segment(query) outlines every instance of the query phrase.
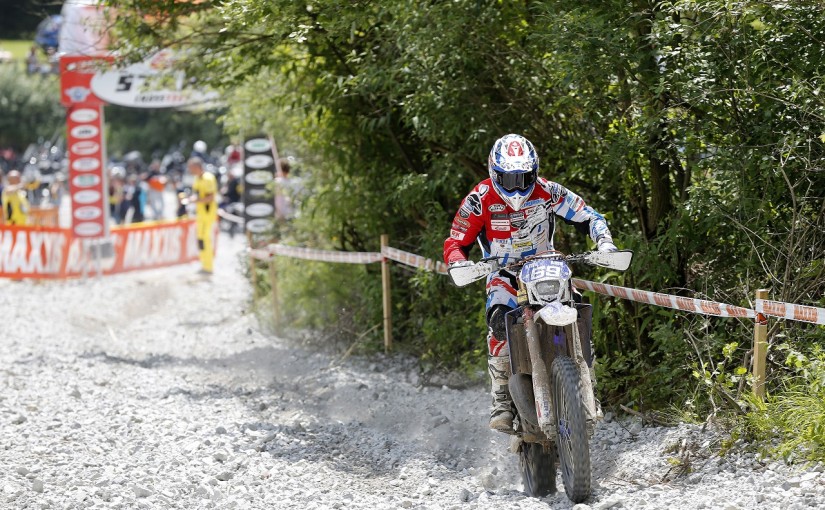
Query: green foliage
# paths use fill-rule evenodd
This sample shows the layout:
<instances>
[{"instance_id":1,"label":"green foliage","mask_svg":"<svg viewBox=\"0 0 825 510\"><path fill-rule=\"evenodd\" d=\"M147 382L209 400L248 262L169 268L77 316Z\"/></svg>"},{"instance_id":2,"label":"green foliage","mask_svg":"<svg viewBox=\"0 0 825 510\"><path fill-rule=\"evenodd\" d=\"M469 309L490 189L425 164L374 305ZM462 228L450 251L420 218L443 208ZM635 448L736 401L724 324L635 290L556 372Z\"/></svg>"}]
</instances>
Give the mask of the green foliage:
<instances>
[{"instance_id":1,"label":"green foliage","mask_svg":"<svg viewBox=\"0 0 825 510\"><path fill-rule=\"evenodd\" d=\"M780 388L763 402L755 398L749 400L754 410L747 415L745 429L749 436L764 445L775 445L766 449L790 460L800 460L825 461L825 353L821 347L814 348L808 356L785 345L781 348L787 351L786 363L795 375L786 379Z\"/></svg>"},{"instance_id":2,"label":"green foliage","mask_svg":"<svg viewBox=\"0 0 825 510\"><path fill-rule=\"evenodd\" d=\"M635 265L624 275L609 275L612 283L747 306L757 288L770 287L772 299L825 305L825 210L822 206L825 110L819 77L825 74L825 22L818 2L643 1L425 2L402 0L375 2L234 0L199 3L132 0L120 12L121 49L132 58L158 46L172 46L200 57L182 61L188 74L221 90L228 109L222 121L234 135L264 130L273 134L282 152L297 156L308 193L287 243L345 250L378 250L378 236L389 233L392 245L436 259L460 199L486 172L486 155L495 138L512 131L525 134L539 149L543 175L572 188L606 216L619 246L635 250ZM732 319L714 319L591 295L604 402L648 407L680 405L698 414L736 408L748 381L742 374L752 325ZM472 366L484 351L481 289L454 289L441 278L392 269L396 344L443 366ZM371 271L310 270L311 275L337 283L336 292L320 289L315 278L294 278L286 291L295 302L313 302L315 312L329 319L355 301L362 329L370 327L382 308ZM822 344L824 331L786 323L772 329L772 335ZM567 252L587 249L586 239L561 225L556 246ZM605 273L581 269L580 277L603 279ZM363 296L348 296L346 286L364 287ZM768 383L777 388L784 374L778 370Z\"/></svg>"},{"instance_id":3,"label":"green foliage","mask_svg":"<svg viewBox=\"0 0 825 510\"><path fill-rule=\"evenodd\" d=\"M12 65L15 69L20 70L25 68L23 64L34 42L31 40L0 40L0 51L9 51L14 61Z\"/></svg>"},{"instance_id":4,"label":"green foliage","mask_svg":"<svg viewBox=\"0 0 825 510\"><path fill-rule=\"evenodd\" d=\"M11 146L23 151L30 143L36 142L40 138L51 138L58 131L64 129L65 119L64 109L59 103L59 83L55 76L28 75L12 66L6 67L0 66L0 128L0 147Z\"/></svg>"},{"instance_id":5,"label":"green foliage","mask_svg":"<svg viewBox=\"0 0 825 510\"><path fill-rule=\"evenodd\" d=\"M184 144L184 154L187 155L195 140L204 140L209 148L220 147L226 144L227 140L217 119L221 113L216 111L204 112L179 111L171 109L141 109L112 106L106 106L105 113L108 130L107 137L108 154L114 156L136 150L140 151L147 161L155 151L162 154L179 144Z\"/></svg>"}]
</instances>

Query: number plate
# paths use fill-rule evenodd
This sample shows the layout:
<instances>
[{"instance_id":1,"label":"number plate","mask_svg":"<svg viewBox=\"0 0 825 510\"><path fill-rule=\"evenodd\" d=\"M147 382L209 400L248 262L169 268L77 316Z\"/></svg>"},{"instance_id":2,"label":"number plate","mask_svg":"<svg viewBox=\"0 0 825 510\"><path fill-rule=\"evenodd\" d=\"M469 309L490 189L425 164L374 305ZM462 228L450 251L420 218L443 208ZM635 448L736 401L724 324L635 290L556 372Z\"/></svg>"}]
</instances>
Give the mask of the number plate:
<instances>
[{"instance_id":1,"label":"number plate","mask_svg":"<svg viewBox=\"0 0 825 510\"><path fill-rule=\"evenodd\" d=\"M520 273L520 279L525 283L529 283L540 280L551 279L566 280L570 275L570 271L566 263L562 260L556 260L552 259L544 260L539 260L531 261L524 265Z\"/></svg>"}]
</instances>

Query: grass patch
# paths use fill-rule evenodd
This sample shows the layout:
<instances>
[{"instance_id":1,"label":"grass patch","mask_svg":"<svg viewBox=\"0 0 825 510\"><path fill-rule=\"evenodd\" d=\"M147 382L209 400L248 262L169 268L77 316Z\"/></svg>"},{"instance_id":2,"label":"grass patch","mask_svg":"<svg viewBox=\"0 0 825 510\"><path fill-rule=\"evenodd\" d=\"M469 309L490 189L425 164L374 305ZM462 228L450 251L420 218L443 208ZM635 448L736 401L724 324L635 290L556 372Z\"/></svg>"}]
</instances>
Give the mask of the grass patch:
<instances>
[{"instance_id":1,"label":"grass patch","mask_svg":"<svg viewBox=\"0 0 825 510\"><path fill-rule=\"evenodd\" d=\"M821 348L815 347L811 356L806 356L798 352L790 352L786 363L796 369L796 375L788 378L781 389L767 398L764 403L756 399L751 399L752 412L747 415L747 426L752 437L762 444L770 444L774 441L773 453L790 460L800 460L825 461L825 353Z\"/></svg>"},{"instance_id":2,"label":"grass patch","mask_svg":"<svg viewBox=\"0 0 825 510\"><path fill-rule=\"evenodd\" d=\"M15 61L21 62L25 61L31 47L34 43L32 41L24 40L0 40L0 51L7 51L11 53L12 57ZM44 58L41 51L41 59Z\"/></svg>"}]
</instances>

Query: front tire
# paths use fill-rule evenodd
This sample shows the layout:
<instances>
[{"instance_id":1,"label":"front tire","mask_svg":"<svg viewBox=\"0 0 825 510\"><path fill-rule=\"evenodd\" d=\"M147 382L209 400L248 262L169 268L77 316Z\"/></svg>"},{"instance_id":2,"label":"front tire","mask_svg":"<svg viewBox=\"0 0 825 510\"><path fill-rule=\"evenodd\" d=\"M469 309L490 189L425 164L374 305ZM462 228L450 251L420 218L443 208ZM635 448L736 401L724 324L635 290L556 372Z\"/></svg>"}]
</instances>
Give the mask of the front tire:
<instances>
[{"instance_id":1,"label":"front tire","mask_svg":"<svg viewBox=\"0 0 825 510\"><path fill-rule=\"evenodd\" d=\"M551 377L553 388L553 404L556 422L557 434L556 448L558 449L559 461L564 487L568 498L575 503L581 503L589 497L591 488L591 469L589 443L586 422L587 416L582 395L579 371L573 360L568 357L557 357L551 367Z\"/></svg>"},{"instance_id":2,"label":"front tire","mask_svg":"<svg viewBox=\"0 0 825 510\"><path fill-rule=\"evenodd\" d=\"M556 492L556 452L554 446L546 447L539 443L532 443L524 442L521 444L520 465L525 491L529 496L541 498Z\"/></svg>"}]
</instances>

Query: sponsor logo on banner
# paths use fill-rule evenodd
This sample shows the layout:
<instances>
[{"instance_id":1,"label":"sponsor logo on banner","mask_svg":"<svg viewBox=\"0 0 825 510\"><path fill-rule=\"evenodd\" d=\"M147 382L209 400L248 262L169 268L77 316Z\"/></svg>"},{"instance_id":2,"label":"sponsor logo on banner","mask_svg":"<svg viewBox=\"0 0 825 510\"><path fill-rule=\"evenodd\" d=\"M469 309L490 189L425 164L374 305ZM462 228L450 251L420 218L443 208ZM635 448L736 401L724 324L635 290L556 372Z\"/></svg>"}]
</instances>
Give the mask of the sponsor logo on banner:
<instances>
[{"instance_id":1,"label":"sponsor logo on banner","mask_svg":"<svg viewBox=\"0 0 825 510\"><path fill-rule=\"evenodd\" d=\"M256 169L261 169L269 167L274 164L274 160L271 156L260 154L250 156L245 159L245 163L249 168Z\"/></svg>"},{"instance_id":2,"label":"sponsor logo on banner","mask_svg":"<svg viewBox=\"0 0 825 510\"><path fill-rule=\"evenodd\" d=\"M68 232L64 230L53 229L41 230L30 227L6 227L0 226L0 276L9 277L33 277L52 278L61 276L63 260L69 237Z\"/></svg>"},{"instance_id":3,"label":"sponsor logo on banner","mask_svg":"<svg viewBox=\"0 0 825 510\"><path fill-rule=\"evenodd\" d=\"M256 138L247 141L244 146L248 152L265 152L271 150L271 144L267 139L263 138Z\"/></svg>"},{"instance_id":4,"label":"sponsor logo on banner","mask_svg":"<svg viewBox=\"0 0 825 510\"><path fill-rule=\"evenodd\" d=\"M93 190L85 190L74 193L72 197L73 201L80 204L90 204L98 201L102 198L100 192Z\"/></svg>"},{"instance_id":5,"label":"sponsor logo on banner","mask_svg":"<svg viewBox=\"0 0 825 510\"><path fill-rule=\"evenodd\" d=\"M263 233L268 231L272 229L275 223L270 219L253 219L246 221L246 226L247 230L253 233Z\"/></svg>"},{"instance_id":6,"label":"sponsor logo on banner","mask_svg":"<svg viewBox=\"0 0 825 510\"><path fill-rule=\"evenodd\" d=\"M78 125L71 129L70 135L75 138L84 139L93 138L99 134L99 130L96 126L90 125Z\"/></svg>"},{"instance_id":7,"label":"sponsor logo on banner","mask_svg":"<svg viewBox=\"0 0 825 510\"><path fill-rule=\"evenodd\" d=\"M256 198L258 199L270 197L272 193L265 188L254 188L252 189L246 190L247 195L252 198Z\"/></svg>"},{"instance_id":8,"label":"sponsor logo on banner","mask_svg":"<svg viewBox=\"0 0 825 510\"><path fill-rule=\"evenodd\" d=\"M75 233L81 236L88 237L93 237L102 234L103 226L98 223L86 222L78 223L74 225L73 229Z\"/></svg>"},{"instance_id":9,"label":"sponsor logo on banner","mask_svg":"<svg viewBox=\"0 0 825 510\"><path fill-rule=\"evenodd\" d=\"M83 103L92 95L92 91L86 87L76 86L65 90L66 95L72 103Z\"/></svg>"},{"instance_id":10,"label":"sponsor logo on banner","mask_svg":"<svg viewBox=\"0 0 825 510\"><path fill-rule=\"evenodd\" d=\"M167 108L193 105L213 101L219 98L218 94L193 88L190 82L183 73L174 70L175 62L186 56L169 49L164 49L150 56L145 60L125 67L97 71L90 81L91 89L97 97L109 103L123 106L141 108Z\"/></svg>"},{"instance_id":11,"label":"sponsor logo on banner","mask_svg":"<svg viewBox=\"0 0 825 510\"><path fill-rule=\"evenodd\" d=\"M255 203L244 209L249 216L258 217L268 216L274 214L274 206L270 204L266 203Z\"/></svg>"},{"instance_id":12,"label":"sponsor logo on banner","mask_svg":"<svg viewBox=\"0 0 825 510\"><path fill-rule=\"evenodd\" d=\"M188 263L198 259L196 222L192 219L158 224L141 224L113 227L111 237L115 256L96 262L85 247L85 237L94 236L101 227L97 222L81 222L74 228L90 232L74 236L70 230L35 227L18 227L0 226L0 277L59 278L74 277L96 272L99 263L104 274L110 274L141 269Z\"/></svg>"},{"instance_id":13,"label":"sponsor logo on banner","mask_svg":"<svg viewBox=\"0 0 825 510\"><path fill-rule=\"evenodd\" d=\"M99 115L97 111L93 109L89 108L81 108L71 112L69 116L71 120L80 124L96 121Z\"/></svg>"},{"instance_id":14,"label":"sponsor logo on banner","mask_svg":"<svg viewBox=\"0 0 825 510\"><path fill-rule=\"evenodd\" d=\"M244 165L244 180L245 184L243 194L245 227L248 232L255 233L261 233L270 232L274 227L274 217L275 209L274 198L268 185L275 180L275 154L274 147L268 136L260 134L248 138L244 143L245 154Z\"/></svg>"},{"instance_id":15,"label":"sponsor logo on banner","mask_svg":"<svg viewBox=\"0 0 825 510\"><path fill-rule=\"evenodd\" d=\"M103 212L99 207L91 206L84 206L78 208L74 210L74 217L79 220L84 221L93 220L98 218L102 216Z\"/></svg>"},{"instance_id":16,"label":"sponsor logo on banner","mask_svg":"<svg viewBox=\"0 0 825 510\"><path fill-rule=\"evenodd\" d=\"M79 172L87 172L91 171L96 170L100 167L100 161L96 158L81 158L76 160L71 164L71 168Z\"/></svg>"},{"instance_id":17,"label":"sponsor logo on banner","mask_svg":"<svg viewBox=\"0 0 825 510\"><path fill-rule=\"evenodd\" d=\"M274 178L272 172L261 170L257 170L259 171L254 171L247 174L245 179L249 184L256 185L264 185L270 183Z\"/></svg>"},{"instance_id":18,"label":"sponsor logo on banner","mask_svg":"<svg viewBox=\"0 0 825 510\"><path fill-rule=\"evenodd\" d=\"M71 145L70 151L74 154L80 156L88 156L97 153L100 149L100 145L96 142L86 140L88 141L79 141Z\"/></svg>"},{"instance_id":19,"label":"sponsor logo on banner","mask_svg":"<svg viewBox=\"0 0 825 510\"><path fill-rule=\"evenodd\" d=\"M72 185L80 188L97 186L101 180L99 176L95 174L86 174L84 175L78 175L72 179Z\"/></svg>"}]
</instances>

